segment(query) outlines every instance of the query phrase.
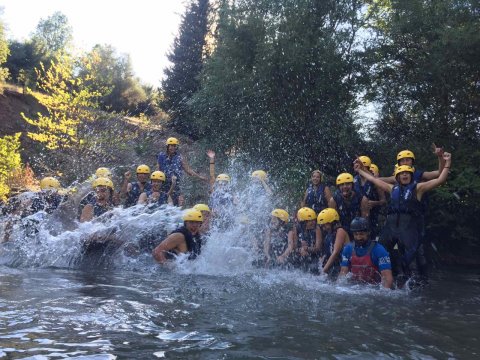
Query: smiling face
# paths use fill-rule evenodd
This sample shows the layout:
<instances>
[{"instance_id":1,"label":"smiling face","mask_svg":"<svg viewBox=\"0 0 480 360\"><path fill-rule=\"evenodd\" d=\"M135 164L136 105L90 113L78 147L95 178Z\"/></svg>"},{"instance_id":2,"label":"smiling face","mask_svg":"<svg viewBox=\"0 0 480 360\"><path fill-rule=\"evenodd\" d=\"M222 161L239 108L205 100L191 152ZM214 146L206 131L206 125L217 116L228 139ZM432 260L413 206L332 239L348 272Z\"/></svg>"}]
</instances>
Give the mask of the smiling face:
<instances>
[{"instance_id":1,"label":"smiling face","mask_svg":"<svg viewBox=\"0 0 480 360\"><path fill-rule=\"evenodd\" d=\"M177 149L177 145L171 144L169 145L167 145L167 153L168 155L172 155L176 153Z\"/></svg>"},{"instance_id":2,"label":"smiling face","mask_svg":"<svg viewBox=\"0 0 480 360\"><path fill-rule=\"evenodd\" d=\"M96 195L98 200L103 201L107 200L110 194L109 192L109 188L106 186L102 186L100 185L95 188Z\"/></svg>"},{"instance_id":3,"label":"smiling face","mask_svg":"<svg viewBox=\"0 0 480 360\"><path fill-rule=\"evenodd\" d=\"M347 197L351 195L353 187L353 183L349 182L341 184L338 186L340 191L342 194L342 196Z\"/></svg>"},{"instance_id":4,"label":"smiling face","mask_svg":"<svg viewBox=\"0 0 480 360\"><path fill-rule=\"evenodd\" d=\"M196 235L199 231L202 224L202 222L198 221L185 221L184 224L187 229L192 235Z\"/></svg>"},{"instance_id":5,"label":"smiling face","mask_svg":"<svg viewBox=\"0 0 480 360\"><path fill-rule=\"evenodd\" d=\"M161 189L163 184L163 181L159 180L151 180L152 190L155 192L160 192Z\"/></svg>"},{"instance_id":6,"label":"smiling face","mask_svg":"<svg viewBox=\"0 0 480 360\"><path fill-rule=\"evenodd\" d=\"M315 171L312 173L311 180L311 181L314 186L318 186L321 182L321 175L319 171Z\"/></svg>"},{"instance_id":7,"label":"smiling face","mask_svg":"<svg viewBox=\"0 0 480 360\"><path fill-rule=\"evenodd\" d=\"M138 182L142 183L146 183L148 181L150 174L141 173L137 173L137 178Z\"/></svg>"}]
</instances>

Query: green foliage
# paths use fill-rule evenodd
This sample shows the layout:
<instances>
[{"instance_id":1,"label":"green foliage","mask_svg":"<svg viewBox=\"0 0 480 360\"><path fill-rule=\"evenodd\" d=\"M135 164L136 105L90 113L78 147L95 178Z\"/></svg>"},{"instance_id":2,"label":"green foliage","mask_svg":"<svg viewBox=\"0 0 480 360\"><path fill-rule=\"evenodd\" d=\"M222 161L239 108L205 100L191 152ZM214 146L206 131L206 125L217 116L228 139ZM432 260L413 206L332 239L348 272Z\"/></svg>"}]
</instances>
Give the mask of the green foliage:
<instances>
[{"instance_id":1,"label":"green foliage","mask_svg":"<svg viewBox=\"0 0 480 360\"><path fill-rule=\"evenodd\" d=\"M208 28L209 0L193 0L183 17L178 36L175 40L172 51L168 55L168 59L172 62L172 66L165 70L165 79L162 84L164 98L161 105L164 110L170 115L172 124L176 131L186 134L194 138L198 138L198 134L192 122L192 116L188 104L193 95L200 87L200 81L198 77L202 69Z\"/></svg>"},{"instance_id":2,"label":"green foliage","mask_svg":"<svg viewBox=\"0 0 480 360\"><path fill-rule=\"evenodd\" d=\"M353 112L355 105L357 54L354 49L356 32L362 24L358 16L361 3L354 1L341 2L307 0L292 2L266 0L260 1L250 1L244 0L232 6L225 2L220 10L217 32L217 47L205 66L202 78L202 88L195 95L191 102L192 109L195 113L196 123L207 142L224 153L244 154L250 161L250 166L264 166L288 182L286 169L297 168L299 163L304 164L302 172L307 175L310 169L319 168L333 174L350 167L352 158L362 144L353 122Z\"/></svg>"},{"instance_id":3,"label":"green foliage","mask_svg":"<svg viewBox=\"0 0 480 360\"><path fill-rule=\"evenodd\" d=\"M434 142L453 153L453 171L447 184L435 192L431 199L429 209L429 236L448 251L461 251L472 248L474 243L480 252L479 229L476 217L480 195L478 168L480 140L480 88L478 84L480 49L480 15L478 2L466 0L411 1L391 0L387 1L370 1L369 22L373 36L366 49L365 62L369 70L366 74L367 84L367 98L380 106L379 116L371 133L374 140L375 158L381 162L388 175L393 165L396 152L406 148L412 149L417 156L419 168L431 170L438 168L435 158L429 152L429 144Z\"/></svg>"},{"instance_id":4,"label":"green foliage","mask_svg":"<svg viewBox=\"0 0 480 360\"><path fill-rule=\"evenodd\" d=\"M37 52L33 42L29 41L22 42L16 41L10 41L9 46L10 54L5 65L8 68L11 75L11 80L21 86L33 88L36 84L36 77L35 68L40 66L40 62L42 61L43 55Z\"/></svg>"},{"instance_id":5,"label":"green foliage","mask_svg":"<svg viewBox=\"0 0 480 360\"><path fill-rule=\"evenodd\" d=\"M57 11L46 19L41 19L38 24L32 38L34 43L38 48L38 53L46 54L50 56L54 56L67 50L70 45L73 38L73 30L68 21L68 18L62 13Z\"/></svg>"},{"instance_id":6,"label":"green foliage","mask_svg":"<svg viewBox=\"0 0 480 360\"><path fill-rule=\"evenodd\" d=\"M20 147L20 132L12 136L5 136L0 139L0 200L5 200L10 191L7 181L14 170L21 168Z\"/></svg>"},{"instance_id":7,"label":"green foliage","mask_svg":"<svg viewBox=\"0 0 480 360\"><path fill-rule=\"evenodd\" d=\"M37 87L43 93L29 92L42 105L47 109L48 115L38 113L36 119L27 118L24 113L20 113L25 121L37 128L37 132L28 132L28 136L34 140L44 144L48 150L80 145L82 142L78 135L78 129L81 122L95 120L92 110L96 107L96 100L101 94L86 87L82 79L73 75L73 60L66 55L57 56L57 60L52 62L47 71L42 64L37 73L39 80Z\"/></svg>"},{"instance_id":8,"label":"green foliage","mask_svg":"<svg viewBox=\"0 0 480 360\"><path fill-rule=\"evenodd\" d=\"M80 69L80 76L86 79L86 84L92 89L105 94L99 99L100 107L105 110L120 112L126 112L130 115L135 115L139 114L145 110L141 105L148 101L147 95L139 80L134 77L130 58L127 54L118 55L115 49L109 45L96 45L89 53L82 57L79 65Z\"/></svg>"},{"instance_id":9,"label":"green foliage","mask_svg":"<svg viewBox=\"0 0 480 360\"><path fill-rule=\"evenodd\" d=\"M5 30L3 22L2 22L0 18L0 93L1 91L1 83L5 81L8 78L9 74L8 69L1 66L5 63L10 52L9 50L8 43L5 36Z\"/></svg>"}]
</instances>

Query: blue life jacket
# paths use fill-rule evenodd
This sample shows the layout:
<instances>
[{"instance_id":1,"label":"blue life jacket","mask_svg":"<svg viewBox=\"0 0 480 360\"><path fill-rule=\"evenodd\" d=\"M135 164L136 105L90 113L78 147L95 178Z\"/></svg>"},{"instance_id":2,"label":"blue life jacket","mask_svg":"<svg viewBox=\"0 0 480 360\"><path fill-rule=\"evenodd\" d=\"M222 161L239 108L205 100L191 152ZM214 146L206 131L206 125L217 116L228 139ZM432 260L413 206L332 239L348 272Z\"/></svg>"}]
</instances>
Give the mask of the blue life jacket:
<instances>
[{"instance_id":1,"label":"blue life jacket","mask_svg":"<svg viewBox=\"0 0 480 360\"><path fill-rule=\"evenodd\" d=\"M339 228L335 228L332 232L327 234L324 241L323 246L323 254L325 255L324 266L332 254L333 253L336 237L337 229Z\"/></svg>"},{"instance_id":2,"label":"blue life jacket","mask_svg":"<svg viewBox=\"0 0 480 360\"><path fill-rule=\"evenodd\" d=\"M201 253L202 239L200 235L198 234L194 236L192 234L185 226L182 226L171 233L180 233L184 235L187 247L187 249L190 254L188 258L190 260L194 260Z\"/></svg>"},{"instance_id":3,"label":"blue life jacket","mask_svg":"<svg viewBox=\"0 0 480 360\"><path fill-rule=\"evenodd\" d=\"M317 214L324 209L328 207L328 202L326 198L324 193L325 189L325 184L320 184L316 189L311 183L307 189L306 206L314 210Z\"/></svg>"},{"instance_id":4,"label":"blue life jacket","mask_svg":"<svg viewBox=\"0 0 480 360\"><path fill-rule=\"evenodd\" d=\"M95 197L91 203L92 206L93 204L93 213L94 217L98 217L102 215L113 208L112 207L110 204L105 205L107 206L102 206L98 204L97 203L96 199Z\"/></svg>"},{"instance_id":5,"label":"blue life jacket","mask_svg":"<svg viewBox=\"0 0 480 360\"><path fill-rule=\"evenodd\" d=\"M168 203L168 194L165 192L161 190L159 192L159 197L155 204L159 205L163 205ZM146 193L147 197L149 203L153 203L152 202L151 198L154 192L152 188L149 189L144 191Z\"/></svg>"},{"instance_id":6,"label":"blue life jacket","mask_svg":"<svg viewBox=\"0 0 480 360\"><path fill-rule=\"evenodd\" d=\"M349 231L351 222L355 217L360 216L360 208L362 197L362 195L354 191L353 195L350 199L346 200L342 195L342 194L338 188L334 193L333 197L336 203L338 212L342 226L348 233Z\"/></svg>"},{"instance_id":7,"label":"blue life jacket","mask_svg":"<svg viewBox=\"0 0 480 360\"><path fill-rule=\"evenodd\" d=\"M136 205L139 198L142 192L152 191L151 190L151 183L147 182L144 184L143 191L141 190L140 185L138 182L131 182L131 189L127 194L127 199L125 203L125 207L128 207Z\"/></svg>"},{"instance_id":8,"label":"blue life jacket","mask_svg":"<svg viewBox=\"0 0 480 360\"><path fill-rule=\"evenodd\" d=\"M301 242L303 241L307 242L308 246L311 247L315 246L316 240L316 229L306 229L305 226L300 223L296 225L298 240L298 246L301 246Z\"/></svg>"},{"instance_id":9,"label":"blue life jacket","mask_svg":"<svg viewBox=\"0 0 480 360\"><path fill-rule=\"evenodd\" d=\"M171 178L174 174L177 178L177 183L179 183L183 174L182 162L182 158L180 154L176 153L170 158L166 153L162 152L158 156L158 162L160 170L165 173L166 179L167 184L171 182Z\"/></svg>"},{"instance_id":10,"label":"blue life jacket","mask_svg":"<svg viewBox=\"0 0 480 360\"><path fill-rule=\"evenodd\" d=\"M393 188L391 194L390 202L388 208L388 214L409 214L415 216L420 216L423 212L423 207L420 201L419 202L416 195L416 191L417 183L412 181L409 185L404 185L396 184Z\"/></svg>"},{"instance_id":11,"label":"blue life jacket","mask_svg":"<svg viewBox=\"0 0 480 360\"><path fill-rule=\"evenodd\" d=\"M357 174L354 178L354 184L353 189L354 191L362 196L366 196L369 200L378 200L378 195L375 186L372 182L368 181L367 181L362 186L361 177Z\"/></svg>"}]
</instances>

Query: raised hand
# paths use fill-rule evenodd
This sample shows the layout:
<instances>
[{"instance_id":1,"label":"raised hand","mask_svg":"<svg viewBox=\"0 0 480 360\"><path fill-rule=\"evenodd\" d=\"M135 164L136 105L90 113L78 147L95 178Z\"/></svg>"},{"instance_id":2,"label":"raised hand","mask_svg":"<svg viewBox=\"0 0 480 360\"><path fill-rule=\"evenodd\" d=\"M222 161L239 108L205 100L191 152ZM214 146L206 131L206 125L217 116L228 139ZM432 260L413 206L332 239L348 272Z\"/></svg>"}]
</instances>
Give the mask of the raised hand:
<instances>
[{"instance_id":1,"label":"raised hand","mask_svg":"<svg viewBox=\"0 0 480 360\"><path fill-rule=\"evenodd\" d=\"M444 160L447 162L451 161L451 153L445 152L443 152L443 156L442 154Z\"/></svg>"},{"instance_id":2,"label":"raised hand","mask_svg":"<svg viewBox=\"0 0 480 360\"><path fill-rule=\"evenodd\" d=\"M214 160L215 158L215 152L212 150L207 150L207 152L206 153L210 160Z\"/></svg>"},{"instance_id":3,"label":"raised hand","mask_svg":"<svg viewBox=\"0 0 480 360\"><path fill-rule=\"evenodd\" d=\"M131 177L131 173L132 172L128 171L124 173L124 176L126 180L129 180Z\"/></svg>"}]
</instances>

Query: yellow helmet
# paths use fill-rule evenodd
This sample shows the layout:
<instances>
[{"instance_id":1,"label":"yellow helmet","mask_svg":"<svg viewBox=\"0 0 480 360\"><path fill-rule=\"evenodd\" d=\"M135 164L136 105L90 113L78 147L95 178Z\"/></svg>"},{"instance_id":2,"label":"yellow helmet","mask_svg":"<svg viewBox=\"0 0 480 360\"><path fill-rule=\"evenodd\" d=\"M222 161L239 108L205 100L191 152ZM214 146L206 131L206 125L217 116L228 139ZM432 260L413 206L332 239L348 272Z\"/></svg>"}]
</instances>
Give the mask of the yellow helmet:
<instances>
[{"instance_id":1,"label":"yellow helmet","mask_svg":"<svg viewBox=\"0 0 480 360\"><path fill-rule=\"evenodd\" d=\"M349 173L341 173L341 174L337 176L336 183L336 185L340 185L346 183L353 183L354 180L352 175Z\"/></svg>"},{"instance_id":2,"label":"yellow helmet","mask_svg":"<svg viewBox=\"0 0 480 360\"><path fill-rule=\"evenodd\" d=\"M220 174L216 177L216 181L225 181L230 182L230 180L231 180L229 175L225 174Z\"/></svg>"},{"instance_id":3,"label":"yellow helmet","mask_svg":"<svg viewBox=\"0 0 480 360\"><path fill-rule=\"evenodd\" d=\"M201 212L201 211L194 209L186 209L183 215L183 221L188 221L203 222L203 216Z\"/></svg>"},{"instance_id":4,"label":"yellow helmet","mask_svg":"<svg viewBox=\"0 0 480 360\"><path fill-rule=\"evenodd\" d=\"M139 166L138 166L136 170L136 173L139 174L150 174L151 171L150 170L149 166L143 164Z\"/></svg>"},{"instance_id":5,"label":"yellow helmet","mask_svg":"<svg viewBox=\"0 0 480 360\"><path fill-rule=\"evenodd\" d=\"M210 212L210 209L208 205L204 204L203 204L199 203L201 204L197 204L192 208L199 211L205 211Z\"/></svg>"},{"instance_id":6,"label":"yellow helmet","mask_svg":"<svg viewBox=\"0 0 480 360\"><path fill-rule=\"evenodd\" d=\"M114 186L112 180L108 178L104 177L100 177L100 178L95 179L92 184L92 186L94 189L99 186L104 186L108 187L113 190L114 190Z\"/></svg>"},{"instance_id":7,"label":"yellow helmet","mask_svg":"<svg viewBox=\"0 0 480 360\"><path fill-rule=\"evenodd\" d=\"M317 223L321 225L327 223L331 223L335 221L339 221L339 215L337 211L335 209L331 208L327 208L322 210L319 214L317 218Z\"/></svg>"},{"instance_id":8,"label":"yellow helmet","mask_svg":"<svg viewBox=\"0 0 480 360\"><path fill-rule=\"evenodd\" d=\"M405 158L413 158L411 159L415 160L415 156L413 152L409 150L402 150L404 151L400 151L397 155L397 162L402 159Z\"/></svg>"},{"instance_id":9,"label":"yellow helmet","mask_svg":"<svg viewBox=\"0 0 480 360\"><path fill-rule=\"evenodd\" d=\"M161 171L155 171L151 174L150 179L153 180L157 180L166 181L166 177L164 173Z\"/></svg>"},{"instance_id":10,"label":"yellow helmet","mask_svg":"<svg viewBox=\"0 0 480 360\"><path fill-rule=\"evenodd\" d=\"M60 187L60 184L58 180L56 178L52 177L44 177L40 182L40 187L42 190L47 189L57 189L57 191Z\"/></svg>"},{"instance_id":11,"label":"yellow helmet","mask_svg":"<svg viewBox=\"0 0 480 360\"><path fill-rule=\"evenodd\" d=\"M370 166L370 171L374 173L375 174L379 174L379 169L377 165L373 163Z\"/></svg>"},{"instance_id":12,"label":"yellow helmet","mask_svg":"<svg viewBox=\"0 0 480 360\"><path fill-rule=\"evenodd\" d=\"M394 175L395 177L399 174L403 172L409 172L413 174L414 173L414 169L411 167L407 165L403 165L396 167Z\"/></svg>"},{"instance_id":13,"label":"yellow helmet","mask_svg":"<svg viewBox=\"0 0 480 360\"><path fill-rule=\"evenodd\" d=\"M267 177L267 173L265 171L261 170L256 170L251 174L252 178L257 178L262 180L265 181Z\"/></svg>"},{"instance_id":14,"label":"yellow helmet","mask_svg":"<svg viewBox=\"0 0 480 360\"><path fill-rule=\"evenodd\" d=\"M370 167L372 162L371 159L367 156L360 156L358 159L362 162L364 166L368 168Z\"/></svg>"},{"instance_id":15,"label":"yellow helmet","mask_svg":"<svg viewBox=\"0 0 480 360\"><path fill-rule=\"evenodd\" d=\"M283 221L283 222L287 223L289 220L289 216L288 212L282 209L274 209L271 213L271 215L276 217Z\"/></svg>"},{"instance_id":16,"label":"yellow helmet","mask_svg":"<svg viewBox=\"0 0 480 360\"><path fill-rule=\"evenodd\" d=\"M315 220L316 218L316 214L314 210L310 208L306 207L302 207L304 208L299 209L297 213L297 219L300 221Z\"/></svg>"},{"instance_id":17,"label":"yellow helmet","mask_svg":"<svg viewBox=\"0 0 480 360\"><path fill-rule=\"evenodd\" d=\"M96 170L95 175L98 178L102 177L106 177L110 178L112 175L111 171L107 168L105 167L101 167Z\"/></svg>"},{"instance_id":18,"label":"yellow helmet","mask_svg":"<svg viewBox=\"0 0 480 360\"><path fill-rule=\"evenodd\" d=\"M169 137L166 141L166 145L179 145L179 140L177 138L173 137Z\"/></svg>"}]
</instances>

